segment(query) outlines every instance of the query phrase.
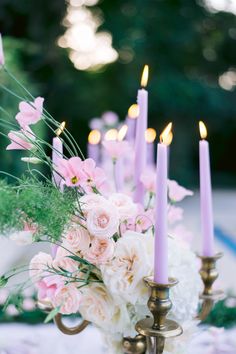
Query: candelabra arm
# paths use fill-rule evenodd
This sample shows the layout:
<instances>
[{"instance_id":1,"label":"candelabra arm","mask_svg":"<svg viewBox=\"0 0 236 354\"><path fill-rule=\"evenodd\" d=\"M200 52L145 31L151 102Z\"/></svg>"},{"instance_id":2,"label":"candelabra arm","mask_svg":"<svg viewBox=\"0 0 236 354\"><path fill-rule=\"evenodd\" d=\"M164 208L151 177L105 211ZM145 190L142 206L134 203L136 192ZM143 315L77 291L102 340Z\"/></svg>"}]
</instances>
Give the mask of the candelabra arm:
<instances>
[{"instance_id":1,"label":"candelabra arm","mask_svg":"<svg viewBox=\"0 0 236 354\"><path fill-rule=\"evenodd\" d=\"M205 299L202 304L201 308L197 317L198 320L203 321L207 318L214 306L214 300L210 299Z\"/></svg>"},{"instance_id":2,"label":"candelabra arm","mask_svg":"<svg viewBox=\"0 0 236 354\"><path fill-rule=\"evenodd\" d=\"M54 322L59 330L63 333L67 335L74 335L79 333L83 331L89 324L89 322L85 320L84 320L79 324L75 326L71 327L66 326L63 322L62 319L62 315L58 313L59 314L56 314L54 318ZM38 307L43 311L46 313L49 313L53 309L50 302L44 301L38 301Z\"/></svg>"},{"instance_id":3,"label":"candelabra arm","mask_svg":"<svg viewBox=\"0 0 236 354\"><path fill-rule=\"evenodd\" d=\"M62 320L62 316L61 314L57 314L54 318L54 322L59 330L63 333L67 335L74 335L79 333L83 331L89 324L89 322L85 320L84 320L79 324L75 326L71 327L66 326L63 322Z\"/></svg>"}]
</instances>

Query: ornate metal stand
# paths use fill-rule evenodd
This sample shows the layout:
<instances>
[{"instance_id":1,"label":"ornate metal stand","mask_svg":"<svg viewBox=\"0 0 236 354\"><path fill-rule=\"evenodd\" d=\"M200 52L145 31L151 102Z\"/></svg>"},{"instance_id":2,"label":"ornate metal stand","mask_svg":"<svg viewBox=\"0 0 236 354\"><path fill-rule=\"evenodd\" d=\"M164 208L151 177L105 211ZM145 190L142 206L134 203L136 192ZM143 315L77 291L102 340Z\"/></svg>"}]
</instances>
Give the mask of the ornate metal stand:
<instances>
[{"instance_id":1,"label":"ornate metal stand","mask_svg":"<svg viewBox=\"0 0 236 354\"><path fill-rule=\"evenodd\" d=\"M135 338L127 337L123 339L124 354L163 354L165 343L165 338L172 338L181 335L183 331L180 325L174 321L167 319L167 315L171 308L172 304L169 297L169 292L170 288L178 283L177 279L170 278L168 284L161 284L155 283L151 277L145 277L144 280L146 284L151 290L151 294L148 303L148 307L154 318L147 317L136 324L136 329L139 334ZM221 290L213 290L213 285L218 276L218 272L216 268L216 261L222 257L222 253L219 253L212 257L198 256L202 262L200 273L204 286L203 292L200 296L200 300L202 300L202 305L197 318L202 321L208 316L214 305L218 301L224 299L224 292ZM87 321L83 321L75 327L68 327L63 323L61 314L57 314L54 319L55 324L61 332L68 335L72 335L80 333L88 326L89 322ZM38 306L46 312L50 312L52 308L49 302L39 302Z\"/></svg>"},{"instance_id":2,"label":"ornate metal stand","mask_svg":"<svg viewBox=\"0 0 236 354\"><path fill-rule=\"evenodd\" d=\"M214 256L210 257L200 256L198 255L202 262L201 268L199 272L201 276L204 286L203 292L200 296L200 298L203 302L199 313L197 318L202 321L208 316L214 306L215 303L225 298L224 292L221 290L213 290L213 285L219 274L216 268L216 261L224 255L221 253L219 253Z\"/></svg>"},{"instance_id":3,"label":"ornate metal stand","mask_svg":"<svg viewBox=\"0 0 236 354\"><path fill-rule=\"evenodd\" d=\"M172 286L176 285L178 281L174 278L170 278L168 284L159 284L153 281L153 279L149 277L145 277L144 280L147 285L151 288L151 295L148 302L148 307L154 318L147 317L146 319L139 321L136 325L136 329L139 334L144 336L148 339L153 338L154 340L154 345L151 349L152 354L162 354L164 350L165 339L178 336L182 334L182 329L177 322L167 319L166 317L172 306L171 301L169 297L169 290Z\"/></svg>"}]
</instances>

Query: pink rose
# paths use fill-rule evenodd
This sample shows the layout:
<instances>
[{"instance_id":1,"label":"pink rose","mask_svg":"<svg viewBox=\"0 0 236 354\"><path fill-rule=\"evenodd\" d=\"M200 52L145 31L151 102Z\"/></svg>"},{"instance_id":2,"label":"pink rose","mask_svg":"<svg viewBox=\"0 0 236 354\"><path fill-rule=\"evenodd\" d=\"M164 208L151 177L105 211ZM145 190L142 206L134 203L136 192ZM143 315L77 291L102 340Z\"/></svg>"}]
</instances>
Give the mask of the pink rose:
<instances>
[{"instance_id":1,"label":"pink rose","mask_svg":"<svg viewBox=\"0 0 236 354\"><path fill-rule=\"evenodd\" d=\"M59 270L63 269L67 271L72 273L78 271L78 263L69 257L74 255L62 247L58 247L55 258L53 261L53 267Z\"/></svg>"},{"instance_id":2,"label":"pink rose","mask_svg":"<svg viewBox=\"0 0 236 354\"><path fill-rule=\"evenodd\" d=\"M77 226L70 229L67 233L64 240L63 239L63 244L65 247L73 252L80 252L83 254L88 250L91 240L89 235L86 229L81 226Z\"/></svg>"},{"instance_id":3,"label":"pink rose","mask_svg":"<svg viewBox=\"0 0 236 354\"><path fill-rule=\"evenodd\" d=\"M116 207L109 203L107 203L104 205L98 206L88 211L87 218L87 228L89 232L91 235L102 239L105 238L109 238L113 236L117 231L118 233L119 223L119 215Z\"/></svg>"},{"instance_id":4,"label":"pink rose","mask_svg":"<svg viewBox=\"0 0 236 354\"><path fill-rule=\"evenodd\" d=\"M86 180L86 176L84 172L83 171L83 165L82 160L78 157L73 157L67 160L62 158L58 158L56 169L59 175L61 175L65 180L65 185L73 187L77 186L81 186Z\"/></svg>"},{"instance_id":5,"label":"pink rose","mask_svg":"<svg viewBox=\"0 0 236 354\"><path fill-rule=\"evenodd\" d=\"M47 273L48 268L52 266L52 262L53 262L51 255L43 252L39 252L38 254L33 257L30 263L29 268L29 272L30 276L33 281L37 280L37 278L42 278L45 273L46 271Z\"/></svg>"},{"instance_id":6,"label":"pink rose","mask_svg":"<svg viewBox=\"0 0 236 354\"><path fill-rule=\"evenodd\" d=\"M187 196L192 196L193 194L193 192L179 185L176 181L172 180L168 180L168 193L169 199L175 202L178 202L182 200Z\"/></svg>"},{"instance_id":7,"label":"pink rose","mask_svg":"<svg viewBox=\"0 0 236 354\"><path fill-rule=\"evenodd\" d=\"M102 143L105 149L109 156L113 159L117 159L126 155L127 154L129 154L131 149L129 142L125 141L103 141L103 143Z\"/></svg>"},{"instance_id":8,"label":"pink rose","mask_svg":"<svg viewBox=\"0 0 236 354\"><path fill-rule=\"evenodd\" d=\"M81 301L81 294L74 284L70 284L69 285L63 286L58 288L55 292L52 303L54 307L60 307L60 313L65 314L69 314L76 313L78 312Z\"/></svg>"},{"instance_id":9,"label":"pink rose","mask_svg":"<svg viewBox=\"0 0 236 354\"><path fill-rule=\"evenodd\" d=\"M47 274L43 279L36 283L36 287L38 291L38 298L40 301L47 300L49 300L51 304L52 303L54 298L55 293L58 287L64 285L64 282L62 277L58 275Z\"/></svg>"},{"instance_id":10,"label":"pink rose","mask_svg":"<svg viewBox=\"0 0 236 354\"><path fill-rule=\"evenodd\" d=\"M11 141L11 143L7 146L6 150L31 150L35 147L33 143L34 139L35 141L35 136L31 129L29 127L25 127L25 131L24 129L22 129L19 131L10 131L8 134L8 136Z\"/></svg>"},{"instance_id":11,"label":"pink rose","mask_svg":"<svg viewBox=\"0 0 236 354\"><path fill-rule=\"evenodd\" d=\"M156 191L156 174L153 170L149 170L149 171L142 173L140 179L144 186L147 191L151 193L155 193Z\"/></svg>"},{"instance_id":12,"label":"pink rose","mask_svg":"<svg viewBox=\"0 0 236 354\"><path fill-rule=\"evenodd\" d=\"M87 260L91 263L97 265L105 264L107 261L111 259L114 253L115 244L113 240L107 238L103 239L99 239L95 237L96 238L92 238L91 246L88 250L85 255L86 260Z\"/></svg>"},{"instance_id":13,"label":"pink rose","mask_svg":"<svg viewBox=\"0 0 236 354\"><path fill-rule=\"evenodd\" d=\"M37 123L40 119L42 115L43 111L43 104L44 98L40 97L37 97L34 101L29 103L24 101L20 102L19 107L20 112L16 115L16 119L21 127L25 129L25 127L28 127L28 125Z\"/></svg>"}]
</instances>

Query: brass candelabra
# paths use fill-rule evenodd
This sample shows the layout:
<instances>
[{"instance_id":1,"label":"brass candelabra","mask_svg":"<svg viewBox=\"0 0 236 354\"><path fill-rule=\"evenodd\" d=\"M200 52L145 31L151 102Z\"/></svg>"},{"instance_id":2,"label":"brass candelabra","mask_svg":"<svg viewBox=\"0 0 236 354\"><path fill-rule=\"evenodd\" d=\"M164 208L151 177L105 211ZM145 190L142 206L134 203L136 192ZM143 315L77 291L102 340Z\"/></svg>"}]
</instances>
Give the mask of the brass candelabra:
<instances>
[{"instance_id":1,"label":"brass candelabra","mask_svg":"<svg viewBox=\"0 0 236 354\"><path fill-rule=\"evenodd\" d=\"M200 296L200 300L202 301L202 305L197 318L202 321L205 320L213 308L215 303L219 301L224 299L225 296L223 290L214 290L213 285L219 274L216 267L216 262L224 255L221 253L217 253L216 255L211 257L207 256L202 256L198 255L202 262L201 268L199 272L201 276L204 286L203 292Z\"/></svg>"},{"instance_id":2,"label":"brass candelabra","mask_svg":"<svg viewBox=\"0 0 236 354\"><path fill-rule=\"evenodd\" d=\"M156 354L162 354L164 349L165 339L175 337L181 335L183 331L180 325L176 322L167 318L167 315L170 310L172 306L171 301L169 297L169 291L171 287L175 286L178 282L175 278L169 278L169 284L159 284L153 281L153 279L149 277L145 277L144 280L147 285L151 289L151 293L150 297L148 301L148 307L154 318L148 317L140 321L136 325L136 329L139 334L149 338L153 338L153 348L151 347L152 352Z\"/></svg>"},{"instance_id":3,"label":"brass candelabra","mask_svg":"<svg viewBox=\"0 0 236 354\"><path fill-rule=\"evenodd\" d=\"M172 306L169 296L170 289L178 283L177 279L170 278L168 284L159 284L153 281L152 277L145 277L144 280L145 284L150 288L150 297L147 305L153 317L149 316L137 323L135 328L138 334L135 338L125 337L123 340L123 348L125 354L162 354L165 346L165 340L168 338L173 338L181 335L183 331L180 325L176 322L167 318L168 313ZM213 286L215 281L218 277L218 272L216 268L216 261L222 257L222 253L219 253L212 257L198 256L201 260L202 264L199 272L201 276L204 285L204 289L202 293L199 297L202 303L197 319L203 321L209 314L216 302L224 298L224 292L221 290L214 290ZM68 327L63 323L61 314L57 314L54 319L54 322L61 332L68 335L74 335L80 333L88 326L89 322L84 320L76 326L72 327ZM49 302L39 302L38 304L40 308L46 312L53 310Z\"/></svg>"}]
</instances>

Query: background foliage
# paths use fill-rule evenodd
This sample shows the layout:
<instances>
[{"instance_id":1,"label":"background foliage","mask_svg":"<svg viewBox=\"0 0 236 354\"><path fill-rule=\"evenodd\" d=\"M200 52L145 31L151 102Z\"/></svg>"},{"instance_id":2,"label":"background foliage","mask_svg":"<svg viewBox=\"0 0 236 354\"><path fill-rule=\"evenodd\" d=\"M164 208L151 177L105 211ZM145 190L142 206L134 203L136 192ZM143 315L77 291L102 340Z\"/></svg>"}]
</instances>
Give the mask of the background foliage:
<instances>
[{"instance_id":1,"label":"background foliage","mask_svg":"<svg viewBox=\"0 0 236 354\"><path fill-rule=\"evenodd\" d=\"M21 0L1 0L0 5L0 29L4 36L10 37L6 45L7 57L21 78L26 78L29 87L34 89L31 83L37 83L35 91L46 98L47 109L60 121L65 120L85 152L89 118L100 115L104 110L115 110L123 120L128 108L135 100L143 64L148 63L150 67L149 102L149 125L155 127L159 133L168 121L172 120L174 124L175 138L172 146L171 175L187 185L198 184L198 134L197 123L200 118L207 122L212 152L213 185L236 186L236 160L234 156L236 136L236 90L227 91L218 85L219 76L236 65L236 27L235 14L220 12L209 12L203 5L203 1L175 0L102 0L90 10L102 12L104 21L100 29L107 29L113 35L113 47L119 52L119 60L97 71L85 72L76 70L70 61L66 50L58 47L56 43L58 38L65 30L62 23L67 3L63 0L43 0L39 1ZM1 159L1 169L12 169L17 167L10 161L12 155L8 152L9 160Z\"/></svg>"}]
</instances>

